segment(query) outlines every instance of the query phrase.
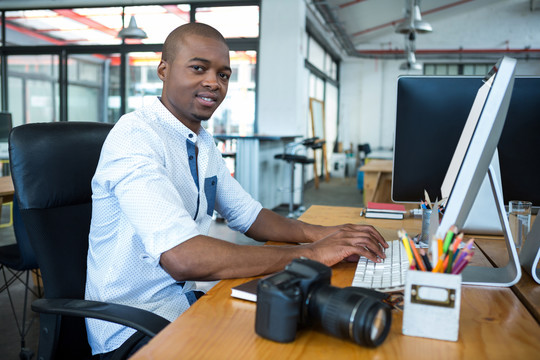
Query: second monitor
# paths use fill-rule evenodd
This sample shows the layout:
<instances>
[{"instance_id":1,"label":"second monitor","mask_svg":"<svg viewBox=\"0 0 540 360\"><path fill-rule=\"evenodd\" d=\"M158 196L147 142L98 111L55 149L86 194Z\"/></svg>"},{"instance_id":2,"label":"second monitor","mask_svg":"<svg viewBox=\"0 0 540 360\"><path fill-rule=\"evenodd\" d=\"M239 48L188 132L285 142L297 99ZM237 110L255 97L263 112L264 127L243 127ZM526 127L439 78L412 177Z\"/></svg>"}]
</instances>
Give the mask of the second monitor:
<instances>
[{"instance_id":1,"label":"second monitor","mask_svg":"<svg viewBox=\"0 0 540 360\"><path fill-rule=\"evenodd\" d=\"M394 148L394 162L392 188L392 199L397 202L419 202L423 197L425 188L432 199L441 198L440 188L477 92L482 83L482 77L469 77L401 76L398 81L397 112ZM505 204L514 199L532 201L535 208L540 207L540 193L536 189L540 175L540 168L535 166L532 156L537 153L537 141L540 136L540 77L528 77L516 76L515 82L506 120L498 146L504 200Z\"/></svg>"}]
</instances>

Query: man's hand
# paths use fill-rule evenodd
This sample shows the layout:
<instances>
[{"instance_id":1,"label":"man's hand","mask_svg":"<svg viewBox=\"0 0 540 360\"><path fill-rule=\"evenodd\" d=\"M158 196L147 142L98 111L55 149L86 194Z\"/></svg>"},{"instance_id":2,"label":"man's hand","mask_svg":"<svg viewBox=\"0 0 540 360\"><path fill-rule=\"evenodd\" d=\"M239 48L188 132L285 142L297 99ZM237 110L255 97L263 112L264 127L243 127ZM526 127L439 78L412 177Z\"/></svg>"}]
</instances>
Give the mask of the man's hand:
<instances>
[{"instance_id":1,"label":"man's hand","mask_svg":"<svg viewBox=\"0 0 540 360\"><path fill-rule=\"evenodd\" d=\"M333 227L335 231L323 238L313 243L305 246L310 247L313 252L313 259L321 262L329 266L333 265L344 259L352 261L358 260L359 256L364 256L375 262L379 262L386 257L382 248L388 248L388 244L380 234L374 227L367 225L362 225L347 224Z\"/></svg>"}]
</instances>

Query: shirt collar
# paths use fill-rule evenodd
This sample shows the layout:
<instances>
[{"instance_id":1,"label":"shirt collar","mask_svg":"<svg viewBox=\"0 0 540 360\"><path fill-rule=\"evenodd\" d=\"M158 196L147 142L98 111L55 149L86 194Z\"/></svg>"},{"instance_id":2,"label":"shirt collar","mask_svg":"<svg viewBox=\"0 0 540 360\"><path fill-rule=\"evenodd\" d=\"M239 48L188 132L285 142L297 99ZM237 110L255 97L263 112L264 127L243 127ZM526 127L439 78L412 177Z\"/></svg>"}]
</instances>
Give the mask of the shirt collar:
<instances>
[{"instance_id":1,"label":"shirt collar","mask_svg":"<svg viewBox=\"0 0 540 360\"><path fill-rule=\"evenodd\" d=\"M183 136L191 141L191 142L196 143L199 137L202 140L207 140L211 137L209 133L201 126L198 134L192 131L188 128L171 113L163 104L158 95L150 106L153 111L158 114L161 121L164 121L171 125L174 129L178 130Z\"/></svg>"}]
</instances>

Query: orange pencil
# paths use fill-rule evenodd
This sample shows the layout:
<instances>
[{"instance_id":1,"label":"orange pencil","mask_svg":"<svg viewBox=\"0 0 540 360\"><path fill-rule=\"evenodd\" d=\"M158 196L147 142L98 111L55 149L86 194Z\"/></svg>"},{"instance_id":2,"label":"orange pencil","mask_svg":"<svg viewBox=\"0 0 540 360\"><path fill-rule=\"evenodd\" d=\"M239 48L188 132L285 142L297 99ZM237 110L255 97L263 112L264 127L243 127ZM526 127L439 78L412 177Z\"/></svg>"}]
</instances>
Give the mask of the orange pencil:
<instances>
[{"instance_id":1,"label":"orange pencil","mask_svg":"<svg viewBox=\"0 0 540 360\"><path fill-rule=\"evenodd\" d=\"M445 258L438 272L444 273L446 268L447 268L449 259L449 256L445 256Z\"/></svg>"},{"instance_id":2,"label":"orange pencil","mask_svg":"<svg viewBox=\"0 0 540 360\"><path fill-rule=\"evenodd\" d=\"M444 255L441 255L438 260L436 265L432 271L433 272L439 272L440 269L443 264L444 260Z\"/></svg>"},{"instance_id":3,"label":"orange pencil","mask_svg":"<svg viewBox=\"0 0 540 360\"><path fill-rule=\"evenodd\" d=\"M413 241L410 239L409 238L409 243L414 256L415 261L418 268L422 271L426 271L426 269L421 257L420 256L415 246Z\"/></svg>"},{"instance_id":4,"label":"orange pencil","mask_svg":"<svg viewBox=\"0 0 540 360\"><path fill-rule=\"evenodd\" d=\"M459 247L460 244L462 240L464 235L463 233L459 233L454 242L453 247L453 252L456 253L456 251Z\"/></svg>"}]
</instances>

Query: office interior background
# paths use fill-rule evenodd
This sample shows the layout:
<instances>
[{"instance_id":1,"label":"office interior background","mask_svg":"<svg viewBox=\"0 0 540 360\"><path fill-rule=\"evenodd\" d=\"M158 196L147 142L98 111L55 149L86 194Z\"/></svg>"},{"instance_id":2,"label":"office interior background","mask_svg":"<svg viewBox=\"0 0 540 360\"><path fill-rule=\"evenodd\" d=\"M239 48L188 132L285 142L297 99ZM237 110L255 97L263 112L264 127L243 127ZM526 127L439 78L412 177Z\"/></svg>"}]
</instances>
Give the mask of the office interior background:
<instances>
[{"instance_id":1,"label":"office interior background","mask_svg":"<svg viewBox=\"0 0 540 360\"><path fill-rule=\"evenodd\" d=\"M206 22L220 30L229 41L233 73L227 98L206 126L214 135L223 134L313 137L308 99L314 98L324 102L327 161L331 165L334 151L345 152L357 159L357 145L368 143L372 149L392 154L396 113L396 83L399 75L484 75L500 57L507 55L518 59L517 75L540 75L540 0L409 1L405 0L354 1L350 0L245 0L176 2L155 0L105 1L8 1L0 2L2 12L0 89L2 110L12 114L13 127L25 123L59 121L94 121L115 123L122 114L142 106L160 93L161 83L155 71L160 58L161 43L173 28L190 21ZM288 167L267 154L279 151L284 145L276 142L275 146L261 147L258 162L260 187L271 189L263 193L256 189L252 192L264 205L271 208L287 202L287 194L278 185L288 181ZM431 32L416 31L413 37L399 32L416 10L421 14L421 20L431 25ZM133 19L148 37L142 39L121 39L117 33ZM234 140L221 145L224 150L234 150ZM314 178L309 164L306 170L306 182Z\"/></svg>"},{"instance_id":2,"label":"office interior background","mask_svg":"<svg viewBox=\"0 0 540 360\"><path fill-rule=\"evenodd\" d=\"M206 22L221 31L229 43L233 72L227 98L205 126L212 134L283 136L295 136L299 139L313 136L309 106L310 97L325 103L325 135L328 163L332 164L336 151L357 159L358 144L370 144L371 150L392 156L396 111L396 86L399 75L484 75L503 55L518 58L517 75L540 76L540 0L247 0L203 0L178 2L158 0L2 0L0 4L0 98L1 110L12 114L13 127L28 123L62 121L89 121L113 123L123 114L142 106L161 93L161 82L156 74L162 44L168 33L179 25L192 21ZM256 162L258 187L252 194L267 207L272 208L288 202L288 194L283 189L289 181L289 167L272 156L283 150L284 144L278 141L258 147ZM422 19L431 25L432 31L415 33L414 39L397 31L415 11L411 4L419 6ZM132 17L148 37L142 39L120 39L119 31L129 26ZM224 151L236 150L235 140L220 144ZM0 145L0 156L7 160L7 145L4 140ZM306 183L314 178L311 165L306 165ZM6 305L4 318L13 316ZM308 156L322 156L306 150Z\"/></svg>"}]
</instances>

